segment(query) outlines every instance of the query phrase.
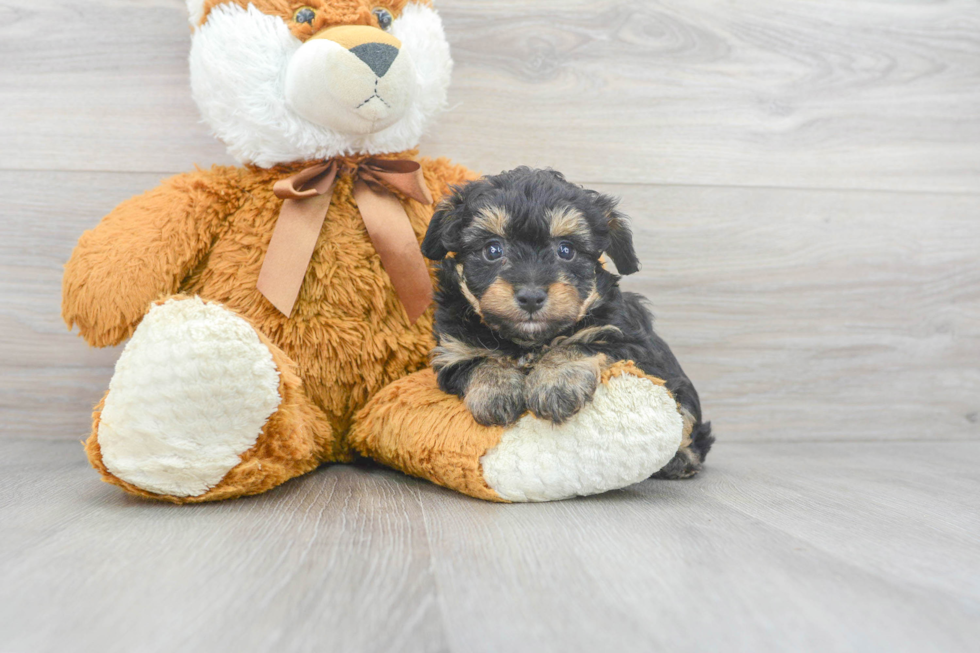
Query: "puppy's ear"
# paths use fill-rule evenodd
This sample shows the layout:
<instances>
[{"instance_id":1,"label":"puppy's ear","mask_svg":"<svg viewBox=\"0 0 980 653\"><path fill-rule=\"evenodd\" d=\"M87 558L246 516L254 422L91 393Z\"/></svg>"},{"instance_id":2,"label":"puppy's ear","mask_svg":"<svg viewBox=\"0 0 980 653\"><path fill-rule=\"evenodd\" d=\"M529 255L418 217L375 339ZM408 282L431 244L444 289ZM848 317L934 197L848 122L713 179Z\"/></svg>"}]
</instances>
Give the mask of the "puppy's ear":
<instances>
[{"instance_id":1,"label":"puppy's ear","mask_svg":"<svg viewBox=\"0 0 980 653\"><path fill-rule=\"evenodd\" d=\"M459 248L457 243L465 200L464 195L464 187L453 187L450 193L437 207L430 222L426 235L421 246L421 251L426 258L437 261L445 258L451 252Z\"/></svg>"},{"instance_id":2,"label":"puppy's ear","mask_svg":"<svg viewBox=\"0 0 980 653\"><path fill-rule=\"evenodd\" d=\"M422 254L428 259L438 261L443 259L448 255L449 251L442 242L443 232L447 218L451 211L448 205L449 199L448 198L439 204L430 221L427 232L421 245Z\"/></svg>"},{"instance_id":3,"label":"puppy's ear","mask_svg":"<svg viewBox=\"0 0 980 653\"><path fill-rule=\"evenodd\" d=\"M431 220L421 247L423 255L431 260L442 260L450 253L459 252L463 244L463 231L480 205L482 197L493 188L485 177L465 184L451 187L450 192L438 206Z\"/></svg>"},{"instance_id":4,"label":"puppy's ear","mask_svg":"<svg viewBox=\"0 0 980 653\"><path fill-rule=\"evenodd\" d=\"M597 207L602 211L606 218L609 231L610 242L606 252L613 260L619 273L623 275L629 275L639 271L640 265L633 244L633 239L628 217L617 210L619 200L606 195L596 194L594 201Z\"/></svg>"}]
</instances>

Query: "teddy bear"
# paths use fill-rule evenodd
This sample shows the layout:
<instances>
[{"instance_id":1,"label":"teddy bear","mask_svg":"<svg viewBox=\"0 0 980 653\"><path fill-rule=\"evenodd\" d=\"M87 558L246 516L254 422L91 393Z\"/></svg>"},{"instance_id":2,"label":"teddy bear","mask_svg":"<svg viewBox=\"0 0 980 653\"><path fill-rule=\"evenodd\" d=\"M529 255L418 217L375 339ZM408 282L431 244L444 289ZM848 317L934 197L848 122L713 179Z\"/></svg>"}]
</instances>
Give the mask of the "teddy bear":
<instances>
[{"instance_id":1,"label":"teddy bear","mask_svg":"<svg viewBox=\"0 0 980 653\"><path fill-rule=\"evenodd\" d=\"M429 0L187 0L193 33L190 60L192 93L207 124L241 164L183 173L123 203L81 238L64 270L63 317L92 347L126 343L104 398L96 407L85 453L103 479L135 495L182 504L227 499L264 492L327 463L346 463L363 456L477 498L501 502L554 500L621 488L649 477L672 459L691 432L666 385L627 362L606 370L592 404L560 427L528 415L509 428L478 425L458 398L441 393L427 362L433 348L431 300L434 276L419 247L436 204L456 187L478 175L445 159L418 158L417 145L430 120L445 107L453 63L441 19Z\"/></svg>"}]
</instances>

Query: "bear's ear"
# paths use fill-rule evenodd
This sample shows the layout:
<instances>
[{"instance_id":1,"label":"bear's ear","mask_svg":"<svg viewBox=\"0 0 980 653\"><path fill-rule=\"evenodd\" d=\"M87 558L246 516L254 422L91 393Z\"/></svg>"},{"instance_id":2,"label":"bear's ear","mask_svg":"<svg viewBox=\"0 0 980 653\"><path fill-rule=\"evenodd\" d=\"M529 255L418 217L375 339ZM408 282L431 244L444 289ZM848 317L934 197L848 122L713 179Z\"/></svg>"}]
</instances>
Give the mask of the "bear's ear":
<instances>
[{"instance_id":1,"label":"bear's ear","mask_svg":"<svg viewBox=\"0 0 980 653\"><path fill-rule=\"evenodd\" d=\"M189 15L189 20L192 27L196 29L200 25L204 15L204 8L205 0L186 0L187 7Z\"/></svg>"},{"instance_id":2,"label":"bear's ear","mask_svg":"<svg viewBox=\"0 0 980 653\"><path fill-rule=\"evenodd\" d=\"M605 216L608 225L610 242L606 251L615 264L620 275L631 275L640 269L639 261L634 248L632 234L629 223L629 217L617 210L619 200L613 197L597 193L593 198L595 204Z\"/></svg>"}]
</instances>

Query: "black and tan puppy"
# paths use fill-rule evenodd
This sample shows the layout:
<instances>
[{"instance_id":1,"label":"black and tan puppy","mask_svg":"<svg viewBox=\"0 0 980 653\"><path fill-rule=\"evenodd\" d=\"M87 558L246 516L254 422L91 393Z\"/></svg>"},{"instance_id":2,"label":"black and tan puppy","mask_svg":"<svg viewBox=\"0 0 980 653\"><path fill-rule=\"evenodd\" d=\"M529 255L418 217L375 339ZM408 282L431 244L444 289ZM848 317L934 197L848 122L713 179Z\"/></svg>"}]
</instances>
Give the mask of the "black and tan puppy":
<instances>
[{"instance_id":1,"label":"black and tan puppy","mask_svg":"<svg viewBox=\"0 0 980 653\"><path fill-rule=\"evenodd\" d=\"M714 440L709 423L703 423L698 394L666 343L653 331L652 318L641 296L619 290L619 277L606 269L599 259L607 253L620 274L631 274L639 269L627 218L616 210L617 200L572 184L556 171L521 168L456 188L435 213L421 249L428 258L440 261L435 332L438 343L432 358L442 391L462 397L476 420L484 425L508 425L527 411L557 423L565 422L593 398L603 367L615 361L631 360L647 374L663 379L681 407L685 422L685 436L677 456L656 476L679 479L697 474Z\"/></svg>"}]
</instances>

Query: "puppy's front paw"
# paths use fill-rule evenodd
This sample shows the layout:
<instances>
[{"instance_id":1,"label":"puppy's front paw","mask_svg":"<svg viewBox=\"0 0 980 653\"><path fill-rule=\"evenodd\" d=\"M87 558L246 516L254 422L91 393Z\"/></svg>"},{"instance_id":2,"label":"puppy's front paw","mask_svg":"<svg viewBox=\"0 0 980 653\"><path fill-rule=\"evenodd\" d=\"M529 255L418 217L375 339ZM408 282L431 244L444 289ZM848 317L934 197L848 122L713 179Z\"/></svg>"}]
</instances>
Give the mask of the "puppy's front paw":
<instances>
[{"instance_id":1,"label":"puppy's front paw","mask_svg":"<svg viewBox=\"0 0 980 653\"><path fill-rule=\"evenodd\" d=\"M563 358L559 360L544 360L528 376L526 394L527 407L535 416L560 424L566 421L576 414L592 399L600 381L600 369L597 361L593 358L571 359Z\"/></svg>"},{"instance_id":2,"label":"puppy's front paw","mask_svg":"<svg viewBox=\"0 0 980 653\"><path fill-rule=\"evenodd\" d=\"M525 411L524 397L520 394L509 394L497 392L488 388L482 388L474 393L468 393L465 400L466 405L477 422L485 426L507 426L516 422Z\"/></svg>"},{"instance_id":3,"label":"puppy's front paw","mask_svg":"<svg viewBox=\"0 0 980 653\"><path fill-rule=\"evenodd\" d=\"M524 394L525 377L523 373L516 369L502 367L495 363L487 361L475 370L465 393L464 402L476 421L485 426L508 426L517 421L526 410Z\"/></svg>"}]
</instances>

